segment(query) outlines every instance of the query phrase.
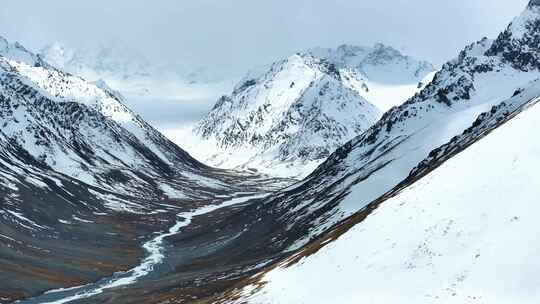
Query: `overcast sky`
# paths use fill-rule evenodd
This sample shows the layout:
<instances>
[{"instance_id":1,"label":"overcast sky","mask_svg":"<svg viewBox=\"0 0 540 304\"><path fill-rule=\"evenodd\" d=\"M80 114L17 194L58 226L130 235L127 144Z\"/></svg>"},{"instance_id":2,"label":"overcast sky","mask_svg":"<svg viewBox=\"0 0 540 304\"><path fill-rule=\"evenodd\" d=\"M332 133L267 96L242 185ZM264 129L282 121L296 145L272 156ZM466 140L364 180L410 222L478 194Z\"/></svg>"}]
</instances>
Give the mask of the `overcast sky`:
<instances>
[{"instance_id":1,"label":"overcast sky","mask_svg":"<svg viewBox=\"0 0 540 304\"><path fill-rule=\"evenodd\" d=\"M527 0L268 0L153 0L94 0L90 1L58 0L37 1L33 0L2 0L0 15L0 34L11 40L16 40L33 49L38 48L49 42L59 41L75 46L83 46L92 43L118 40L158 61L181 61L237 70L243 70L255 65L264 63L299 50L316 46L336 46L343 43L370 45L376 42L387 43L418 57L440 64L456 55L463 46L484 36L493 37L526 6Z\"/></svg>"}]
</instances>

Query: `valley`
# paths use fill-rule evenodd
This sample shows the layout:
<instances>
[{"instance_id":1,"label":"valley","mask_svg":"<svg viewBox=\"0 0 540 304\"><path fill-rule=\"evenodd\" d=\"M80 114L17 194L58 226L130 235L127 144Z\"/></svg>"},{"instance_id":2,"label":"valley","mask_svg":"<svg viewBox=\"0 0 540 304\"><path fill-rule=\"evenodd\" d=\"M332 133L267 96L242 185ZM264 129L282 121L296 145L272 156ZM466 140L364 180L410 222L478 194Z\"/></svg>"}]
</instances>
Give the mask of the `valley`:
<instances>
[{"instance_id":1,"label":"valley","mask_svg":"<svg viewBox=\"0 0 540 304\"><path fill-rule=\"evenodd\" d=\"M538 303L538 281L536 203L540 186L537 176L540 149L535 133L540 120L540 1L532 0L495 39L482 38L463 47L456 56L438 67L380 42L368 47L345 44L333 48L308 48L247 72L243 78L170 64L160 65L119 46L73 49L54 43L36 52L0 36L0 303L41 304L155 304L422 303ZM191 103L192 108L179 104L181 100Z\"/></svg>"}]
</instances>

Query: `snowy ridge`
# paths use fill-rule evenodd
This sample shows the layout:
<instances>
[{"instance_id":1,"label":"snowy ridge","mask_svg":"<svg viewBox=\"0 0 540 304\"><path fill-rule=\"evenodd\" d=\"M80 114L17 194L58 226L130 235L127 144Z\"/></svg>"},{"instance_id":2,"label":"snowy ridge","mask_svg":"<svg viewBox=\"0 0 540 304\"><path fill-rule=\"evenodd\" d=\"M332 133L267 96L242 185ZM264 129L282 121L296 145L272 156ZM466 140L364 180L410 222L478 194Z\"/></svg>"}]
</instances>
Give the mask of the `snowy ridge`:
<instances>
[{"instance_id":1,"label":"snowy ridge","mask_svg":"<svg viewBox=\"0 0 540 304\"><path fill-rule=\"evenodd\" d=\"M57 42L44 47L39 53L42 58L56 67L62 70L91 79L107 78L113 76L120 79L140 78L150 75L150 63L144 56L133 50L116 43L78 50L69 48Z\"/></svg>"},{"instance_id":2,"label":"snowy ridge","mask_svg":"<svg viewBox=\"0 0 540 304\"><path fill-rule=\"evenodd\" d=\"M499 56L503 58L505 62L512 64L516 69L525 70L538 69L540 65L539 61L540 57L540 47L537 42L540 37L540 6L532 0L526 10L519 16L515 18L505 31L501 33L490 49L487 54L493 56Z\"/></svg>"},{"instance_id":3,"label":"snowy ridge","mask_svg":"<svg viewBox=\"0 0 540 304\"><path fill-rule=\"evenodd\" d=\"M187 66L177 62L169 62L165 63L155 62L157 58L149 58L135 49L128 47L117 41L107 41L109 42L82 48L74 48L58 42L51 43L39 51L39 56L54 66L65 71L84 77L90 80L96 80L102 78L108 81L113 79L119 82L123 80L127 82L139 82L150 79L162 79L173 78L178 81L182 80L188 83L204 83L219 82L226 78L225 74L218 71L211 71L204 67Z\"/></svg>"},{"instance_id":4,"label":"snowy ridge","mask_svg":"<svg viewBox=\"0 0 540 304\"><path fill-rule=\"evenodd\" d=\"M289 170L300 170L291 175L305 175L319 162L326 157L344 142L365 130L380 116L379 111L352 90L344 85L338 72L334 66L308 55L296 54L285 60L276 63L264 74L256 79L246 79L236 87L231 97L223 97L205 119L200 122L195 132L204 139L214 143L219 149L212 155L204 157L217 166L255 168L278 175L282 174L289 175Z\"/></svg>"},{"instance_id":5,"label":"snowy ridge","mask_svg":"<svg viewBox=\"0 0 540 304\"><path fill-rule=\"evenodd\" d=\"M174 170L170 166L175 160L173 155L183 155L186 162L195 167L199 165L128 109L110 92L88 83L77 77L63 74L57 70L31 66L12 61L0 56L2 105L2 132L8 137L26 150L35 158L57 171L82 180L90 184L106 187L110 183L98 176L112 170L145 170L149 174L157 174L156 169L165 172Z\"/></svg>"}]
</instances>

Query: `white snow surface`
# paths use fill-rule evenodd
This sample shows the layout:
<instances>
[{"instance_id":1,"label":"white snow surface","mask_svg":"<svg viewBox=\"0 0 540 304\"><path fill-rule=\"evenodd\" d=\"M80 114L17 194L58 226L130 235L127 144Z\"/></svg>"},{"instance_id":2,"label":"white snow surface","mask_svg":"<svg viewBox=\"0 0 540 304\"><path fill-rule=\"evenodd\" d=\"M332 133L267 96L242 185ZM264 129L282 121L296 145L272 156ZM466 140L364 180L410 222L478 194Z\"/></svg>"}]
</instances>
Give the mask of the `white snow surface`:
<instances>
[{"instance_id":1,"label":"white snow surface","mask_svg":"<svg viewBox=\"0 0 540 304\"><path fill-rule=\"evenodd\" d=\"M244 291L245 300L252 304L305 303L374 303L454 303L458 304L473 303L505 304L510 303L534 304L540 302L540 269L537 215L540 210L538 202L540 183L537 173L540 169L540 144L534 131L540 123L540 105L535 105L397 195L385 202L365 220L315 254L288 268L280 267L263 276L264 287L253 294L254 286L247 287Z\"/></svg>"}]
</instances>

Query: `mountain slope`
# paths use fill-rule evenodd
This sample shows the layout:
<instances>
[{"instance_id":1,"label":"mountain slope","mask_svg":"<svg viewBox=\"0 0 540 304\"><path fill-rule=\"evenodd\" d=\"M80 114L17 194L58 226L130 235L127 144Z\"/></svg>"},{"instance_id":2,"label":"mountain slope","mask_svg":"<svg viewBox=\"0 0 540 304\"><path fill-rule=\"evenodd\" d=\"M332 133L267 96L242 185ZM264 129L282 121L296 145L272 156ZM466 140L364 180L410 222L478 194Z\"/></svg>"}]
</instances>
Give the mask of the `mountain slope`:
<instances>
[{"instance_id":1,"label":"mountain slope","mask_svg":"<svg viewBox=\"0 0 540 304\"><path fill-rule=\"evenodd\" d=\"M262 285L253 285L246 288L241 303L290 303L294 302L323 303L359 303L536 303L540 300L538 272L540 265L535 256L540 249L536 241L538 226L534 215L538 208L537 200L540 181L535 177L538 170L540 145L531 131L540 123L540 105L535 105L423 178L371 210L367 218L343 234L344 230L317 243L325 245L314 253L312 248L308 248L297 257L259 278Z\"/></svg>"}]
</instances>

